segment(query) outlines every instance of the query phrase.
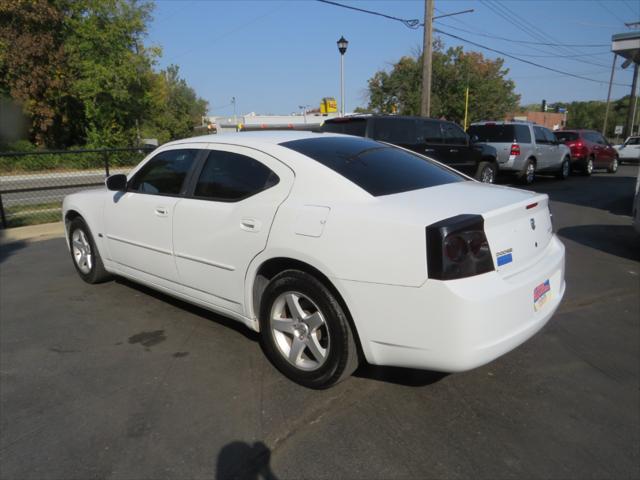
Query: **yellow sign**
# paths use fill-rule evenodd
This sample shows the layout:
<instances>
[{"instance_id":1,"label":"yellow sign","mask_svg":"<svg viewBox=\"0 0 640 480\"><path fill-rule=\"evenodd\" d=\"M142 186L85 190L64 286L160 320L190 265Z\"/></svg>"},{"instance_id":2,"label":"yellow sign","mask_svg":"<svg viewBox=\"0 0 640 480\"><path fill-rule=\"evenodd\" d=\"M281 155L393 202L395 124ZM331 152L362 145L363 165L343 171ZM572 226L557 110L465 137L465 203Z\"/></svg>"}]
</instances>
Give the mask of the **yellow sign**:
<instances>
[{"instance_id":1,"label":"yellow sign","mask_svg":"<svg viewBox=\"0 0 640 480\"><path fill-rule=\"evenodd\" d=\"M326 97L322 99L320 107L321 114L335 113L338 111L337 108L337 102L335 98L331 97Z\"/></svg>"}]
</instances>

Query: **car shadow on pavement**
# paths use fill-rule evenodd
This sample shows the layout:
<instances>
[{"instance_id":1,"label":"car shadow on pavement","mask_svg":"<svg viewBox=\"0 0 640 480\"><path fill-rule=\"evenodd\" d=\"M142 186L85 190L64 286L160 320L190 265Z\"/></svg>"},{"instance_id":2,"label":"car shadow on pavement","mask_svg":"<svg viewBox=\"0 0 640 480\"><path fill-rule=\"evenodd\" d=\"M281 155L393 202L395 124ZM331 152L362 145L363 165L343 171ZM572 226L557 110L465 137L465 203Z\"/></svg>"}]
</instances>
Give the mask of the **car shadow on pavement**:
<instances>
[{"instance_id":1,"label":"car shadow on pavement","mask_svg":"<svg viewBox=\"0 0 640 480\"><path fill-rule=\"evenodd\" d=\"M0 245L0 263L1 263L16 252L26 247L27 246L27 242L20 240L21 241L16 241L9 243Z\"/></svg>"},{"instance_id":2,"label":"car shadow on pavement","mask_svg":"<svg viewBox=\"0 0 640 480\"><path fill-rule=\"evenodd\" d=\"M589 247L623 258L636 261L640 261L640 236L631 225L580 225L562 228L557 233L559 236Z\"/></svg>"},{"instance_id":3,"label":"car shadow on pavement","mask_svg":"<svg viewBox=\"0 0 640 480\"><path fill-rule=\"evenodd\" d=\"M213 312L170 296L140 284L134 282L122 277L116 277L114 282L133 289L176 307L222 325L235 331L241 334L250 340L258 342L259 338L258 333L251 330L239 322L217 314Z\"/></svg>"},{"instance_id":4,"label":"car shadow on pavement","mask_svg":"<svg viewBox=\"0 0 640 480\"><path fill-rule=\"evenodd\" d=\"M373 365L366 363L359 367L354 376L403 386L420 387L427 386L436 383L449 375L448 373L438 372L408 368L380 366Z\"/></svg>"},{"instance_id":5,"label":"car shadow on pavement","mask_svg":"<svg viewBox=\"0 0 640 480\"><path fill-rule=\"evenodd\" d=\"M240 480L277 480L270 467L271 451L263 442L256 442L252 445L241 441L235 441L224 446L219 453L217 459L215 480L225 480L229 479Z\"/></svg>"}]
</instances>

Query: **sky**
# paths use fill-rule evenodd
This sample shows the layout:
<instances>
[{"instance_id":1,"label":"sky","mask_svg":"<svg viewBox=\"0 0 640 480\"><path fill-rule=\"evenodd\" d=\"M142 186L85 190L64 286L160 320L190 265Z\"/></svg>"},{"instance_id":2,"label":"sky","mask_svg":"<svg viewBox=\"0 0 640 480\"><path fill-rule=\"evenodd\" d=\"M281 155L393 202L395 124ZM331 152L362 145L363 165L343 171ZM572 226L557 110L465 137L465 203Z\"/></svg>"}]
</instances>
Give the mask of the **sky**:
<instances>
[{"instance_id":1,"label":"sky","mask_svg":"<svg viewBox=\"0 0 640 480\"><path fill-rule=\"evenodd\" d=\"M237 113L286 114L298 112L305 104L317 109L323 96L340 99L340 57L336 42L342 35L350 42L345 57L345 102L347 111L367 104L366 89L368 80L377 70L388 69L404 55L414 54L422 46L423 28L410 29L401 22L341 8L311 0L247 0L225 1L156 0L146 44L162 47L159 69L173 63L179 66L181 74L200 96L209 102L209 115L233 115L231 98L235 96ZM623 23L640 20L640 1L630 0L435 0L435 16L470 9L475 11L435 21L434 27L482 45L552 68L590 78L596 82L569 77L506 57L505 65L523 104L581 100L606 100L613 55L610 51L611 34L631 31ZM424 0L363 1L335 0L341 3L405 19L424 19ZM622 70L618 59L613 88L612 99L629 94L633 67ZM445 47L462 45L465 50L481 51L489 59L503 56L440 34ZM546 46L517 43L511 40L580 46Z\"/></svg>"}]
</instances>

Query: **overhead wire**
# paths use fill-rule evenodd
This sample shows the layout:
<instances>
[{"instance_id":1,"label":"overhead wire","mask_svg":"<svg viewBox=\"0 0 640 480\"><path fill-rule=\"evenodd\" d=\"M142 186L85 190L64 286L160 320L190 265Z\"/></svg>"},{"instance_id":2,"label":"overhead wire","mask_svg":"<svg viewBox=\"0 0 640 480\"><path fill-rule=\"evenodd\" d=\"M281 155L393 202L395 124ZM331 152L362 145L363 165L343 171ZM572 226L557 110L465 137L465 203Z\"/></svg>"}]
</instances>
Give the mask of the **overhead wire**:
<instances>
[{"instance_id":1,"label":"overhead wire","mask_svg":"<svg viewBox=\"0 0 640 480\"><path fill-rule=\"evenodd\" d=\"M336 6L360 12L382 17L393 20L398 21L402 23L406 26L411 29L415 29L419 28L421 24L419 19L404 19L397 17L389 15L383 13L343 4L330 0L315 0L319 2Z\"/></svg>"}]
</instances>

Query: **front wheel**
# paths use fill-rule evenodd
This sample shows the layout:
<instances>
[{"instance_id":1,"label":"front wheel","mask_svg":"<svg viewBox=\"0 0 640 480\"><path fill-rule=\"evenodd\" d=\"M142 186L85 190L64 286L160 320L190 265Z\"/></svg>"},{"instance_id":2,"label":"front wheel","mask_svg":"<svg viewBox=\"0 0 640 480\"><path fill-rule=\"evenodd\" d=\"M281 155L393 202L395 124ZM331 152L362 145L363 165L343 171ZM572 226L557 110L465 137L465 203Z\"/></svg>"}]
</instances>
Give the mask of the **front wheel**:
<instances>
[{"instance_id":1,"label":"front wheel","mask_svg":"<svg viewBox=\"0 0 640 480\"><path fill-rule=\"evenodd\" d=\"M91 233L85 222L81 217L76 217L69 225L69 233L70 251L74 266L80 277L86 282L92 284L104 282L110 278L109 274L105 269Z\"/></svg>"},{"instance_id":2,"label":"front wheel","mask_svg":"<svg viewBox=\"0 0 640 480\"><path fill-rule=\"evenodd\" d=\"M607 169L608 173L616 173L619 165L619 160L617 156L616 156Z\"/></svg>"},{"instance_id":3,"label":"front wheel","mask_svg":"<svg viewBox=\"0 0 640 480\"><path fill-rule=\"evenodd\" d=\"M322 283L313 276L298 270L287 270L277 275L267 286L261 300L260 315L260 339L263 349L270 360L282 373L295 382L307 387L319 389L330 387L352 374L358 366L358 355L354 337L345 312L332 292Z\"/></svg>"},{"instance_id":4,"label":"front wheel","mask_svg":"<svg viewBox=\"0 0 640 480\"><path fill-rule=\"evenodd\" d=\"M565 158L562 163L560 169L556 175L557 178L561 180L565 180L569 177L571 168L570 166L570 162L568 158Z\"/></svg>"},{"instance_id":5,"label":"front wheel","mask_svg":"<svg viewBox=\"0 0 640 480\"><path fill-rule=\"evenodd\" d=\"M479 163L475 177L478 180L483 183L495 183L496 177L496 173L497 169L495 163L487 161L483 161Z\"/></svg>"}]
</instances>

